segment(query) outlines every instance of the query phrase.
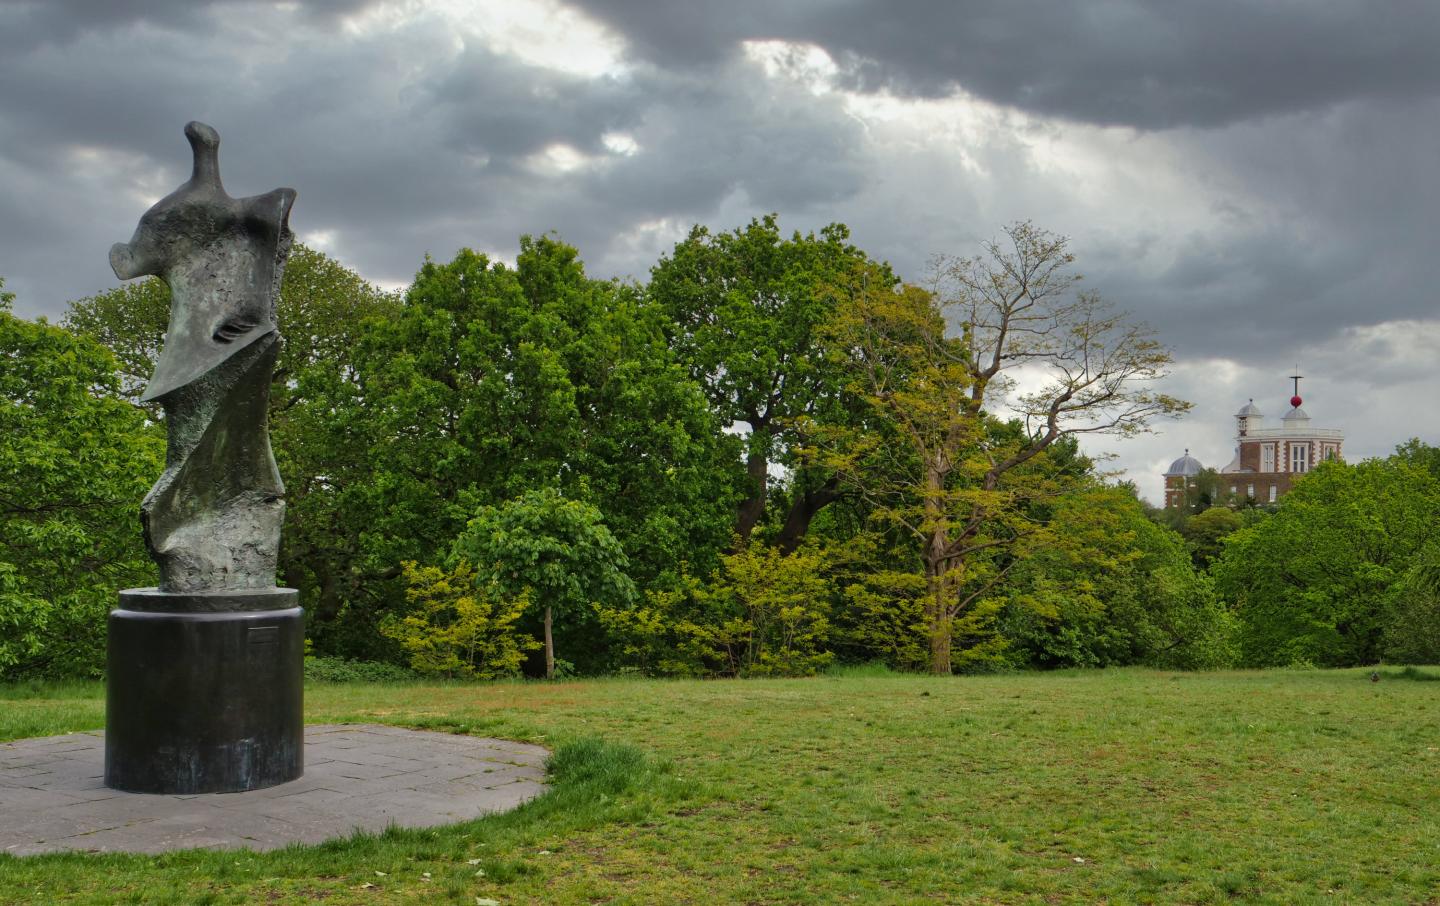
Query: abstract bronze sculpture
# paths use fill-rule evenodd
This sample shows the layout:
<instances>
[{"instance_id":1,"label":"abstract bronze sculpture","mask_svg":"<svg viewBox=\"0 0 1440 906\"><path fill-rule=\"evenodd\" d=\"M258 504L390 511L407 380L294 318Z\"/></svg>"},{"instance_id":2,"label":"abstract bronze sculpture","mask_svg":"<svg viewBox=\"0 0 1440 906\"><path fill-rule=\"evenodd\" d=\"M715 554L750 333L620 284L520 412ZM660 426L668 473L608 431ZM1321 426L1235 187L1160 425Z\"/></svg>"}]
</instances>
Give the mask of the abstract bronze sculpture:
<instances>
[{"instance_id":1,"label":"abstract bronze sculpture","mask_svg":"<svg viewBox=\"0 0 1440 906\"><path fill-rule=\"evenodd\" d=\"M193 793L256 789L295 779L303 769L301 695L303 616L295 590L275 587L275 576L284 506L282 485L267 436L270 383L281 342L274 307L292 237L287 221L296 193L290 188L238 200L226 194L219 177L217 132L194 121L184 128L194 157L192 179L143 214L132 241L113 246L110 261L118 278L157 275L171 287L172 307L164 347L143 399L160 401L165 413L168 442L165 470L141 506L146 543L161 572L158 588L124 590L109 622L106 759L106 785L136 792Z\"/></svg>"}]
</instances>

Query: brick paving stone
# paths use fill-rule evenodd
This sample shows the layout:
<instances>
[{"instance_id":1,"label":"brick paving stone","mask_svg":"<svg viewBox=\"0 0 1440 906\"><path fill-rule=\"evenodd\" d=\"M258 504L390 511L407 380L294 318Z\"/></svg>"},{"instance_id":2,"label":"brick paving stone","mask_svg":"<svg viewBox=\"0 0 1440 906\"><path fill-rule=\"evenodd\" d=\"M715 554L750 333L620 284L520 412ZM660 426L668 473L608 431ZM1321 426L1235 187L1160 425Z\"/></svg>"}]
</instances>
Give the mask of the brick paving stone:
<instances>
[{"instance_id":1,"label":"brick paving stone","mask_svg":"<svg viewBox=\"0 0 1440 906\"><path fill-rule=\"evenodd\" d=\"M86 785L78 785L74 787L47 791L51 792L58 792L69 800L80 802L89 802L117 798L127 794L105 787L103 783L87 781Z\"/></svg>"},{"instance_id":2,"label":"brick paving stone","mask_svg":"<svg viewBox=\"0 0 1440 906\"><path fill-rule=\"evenodd\" d=\"M376 725L319 725L306 728L306 775L292 783L245 793L174 796L123 793L103 786L103 735L89 732L0 744L0 852L23 855L69 850L155 853L196 847L267 849L349 836L354 830L381 831L388 826L427 827L453 823L512 808L543 793L546 749L522 743Z\"/></svg>"}]
</instances>

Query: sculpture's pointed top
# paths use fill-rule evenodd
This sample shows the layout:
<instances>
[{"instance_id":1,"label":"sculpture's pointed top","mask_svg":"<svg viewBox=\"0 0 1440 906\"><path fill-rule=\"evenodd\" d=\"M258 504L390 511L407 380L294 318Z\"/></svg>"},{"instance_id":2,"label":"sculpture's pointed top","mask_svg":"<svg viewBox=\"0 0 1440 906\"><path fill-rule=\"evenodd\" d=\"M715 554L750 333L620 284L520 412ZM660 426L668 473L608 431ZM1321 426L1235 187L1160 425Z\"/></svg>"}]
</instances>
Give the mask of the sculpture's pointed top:
<instances>
[{"instance_id":1,"label":"sculpture's pointed top","mask_svg":"<svg viewBox=\"0 0 1440 906\"><path fill-rule=\"evenodd\" d=\"M210 184L217 188L222 188L219 172L218 158L219 136L215 129L208 125L193 120L185 126L184 132L191 145L194 157L192 183L197 184Z\"/></svg>"}]
</instances>

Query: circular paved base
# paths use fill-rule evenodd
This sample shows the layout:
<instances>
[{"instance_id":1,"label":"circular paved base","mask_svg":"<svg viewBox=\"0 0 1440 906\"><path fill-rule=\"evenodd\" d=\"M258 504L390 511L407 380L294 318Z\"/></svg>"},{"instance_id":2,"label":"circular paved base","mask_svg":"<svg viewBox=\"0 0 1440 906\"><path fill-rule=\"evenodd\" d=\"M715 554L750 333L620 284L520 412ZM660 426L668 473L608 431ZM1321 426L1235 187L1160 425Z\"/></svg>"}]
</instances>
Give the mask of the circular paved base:
<instances>
[{"instance_id":1,"label":"circular paved base","mask_svg":"<svg viewBox=\"0 0 1440 906\"><path fill-rule=\"evenodd\" d=\"M294 843L316 843L361 829L379 831L390 825L421 827L448 824L515 807L543 792L544 763L549 754L543 747L512 742L375 725L318 725L305 728L305 775L298 780L256 792L178 796L122 793L103 786L103 735L96 732L0 743L0 852L23 855L66 850L156 852L197 847L271 849Z\"/></svg>"}]
</instances>

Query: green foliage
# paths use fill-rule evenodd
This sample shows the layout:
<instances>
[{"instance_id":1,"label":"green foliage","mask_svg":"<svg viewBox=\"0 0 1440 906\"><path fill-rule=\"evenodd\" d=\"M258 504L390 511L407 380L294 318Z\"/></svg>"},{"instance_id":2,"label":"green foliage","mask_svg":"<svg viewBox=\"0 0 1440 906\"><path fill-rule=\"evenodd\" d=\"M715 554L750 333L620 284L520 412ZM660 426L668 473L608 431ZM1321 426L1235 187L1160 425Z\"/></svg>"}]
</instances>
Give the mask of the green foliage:
<instances>
[{"instance_id":1,"label":"green foliage","mask_svg":"<svg viewBox=\"0 0 1440 906\"><path fill-rule=\"evenodd\" d=\"M482 583L474 570L463 558L448 570L406 562L403 566L411 610L403 616L391 616L381 623L382 633L398 642L408 655L410 667L419 674L491 679L518 675L525 651L539 647L539 642L519 634L515 625L529 606L528 590L507 596L493 578Z\"/></svg>"},{"instance_id":2,"label":"green foliage","mask_svg":"<svg viewBox=\"0 0 1440 906\"><path fill-rule=\"evenodd\" d=\"M605 524L600 510L584 501L569 499L553 487L529 491L500 506L482 506L455 540L451 552L452 568L462 568L466 562L476 564L479 583L492 590L486 593L517 602L529 602L577 623L588 619L596 608L627 608L636 598L635 585L626 573L628 561L620 545Z\"/></svg>"},{"instance_id":3,"label":"green foliage","mask_svg":"<svg viewBox=\"0 0 1440 906\"><path fill-rule=\"evenodd\" d=\"M670 676L810 676L833 662L833 653L828 650L831 585L825 575L825 551L808 544L789 554L757 542L723 558L722 568L706 583L684 575L669 589L650 589L643 604L632 608L597 607L601 621L617 640L619 659L629 670Z\"/></svg>"},{"instance_id":4,"label":"green foliage","mask_svg":"<svg viewBox=\"0 0 1440 906\"><path fill-rule=\"evenodd\" d=\"M928 627L925 611L926 582L923 575L913 569L886 568L889 564L872 562L852 570L843 588L843 605L836 619L836 640L853 658L876 659L899 670L923 670L929 663Z\"/></svg>"},{"instance_id":5,"label":"green foliage","mask_svg":"<svg viewBox=\"0 0 1440 906\"><path fill-rule=\"evenodd\" d=\"M1440 663L1440 542L1430 540L1422 549L1410 567L1393 588L1387 602L1383 628L1383 655L1385 660L1392 663L1425 664Z\"/></svg>"},{"instance_id":6,"label":"green foliage","mask_svg":"<svg viewBox=\"0 0 1440 906\"><path fill-rule=\"evenodd\" d=\"M683 573L671 581L669 587L646 589L643 601L627 607L596 606L595 613L612 646L611 662L620 673L678 677L717 675L726 663L723 653L714 652L705 643L715 616L710 610L709 587L698 579Z\"/></svg>"},{"instance_id":7,"label":"green foliage","mask_svg":"<svg viewBox=\"0 0 1440 906\"><path fill-rule=\"evenodd\" d=\"M714 233L699 225L653 268L647 294L666 313L671 346L705 393L711 407L726 427L743 422L748 429L746 456L747 491L734 527L743 543L766 514L771 467L782 464L796 471L795 481L804 492L792 496L781 530L781 545L791 550L802 538L814 513L833 498L825 473L812 471L795 454L804 443L804 423L846 420L841 374L827 354L820 329L833 313L836 300L827 287L847 274L864 271L878 287L896 284L894 275L848 242L849 229L834 223L815 234L784 236L773 213L730 232Z\"/></svg>"},{"instance_id":8,"label":"green foliage","mask_svg":"<svg viewBox=\"0 0 1440 906\"><path fill-rule=\"evenodd\" d=\"M932 293L906 284L851 243L845 226L785 237L771 215L724 234L698 226L637 286L588 278L577 250L550 236L524 237L513 268L464 249L447 263L426 260L404 297L380 291L321 253L296 247L280 295L285 345L272 391L271 431L289 496L281 562L285 583L301 588L320 655L404 663L437 675L514 676L545 622L566 656L553 670L707 676L806 675L840 660L945 672L1135 664L1174 667L1440 660L1440 561L1424 528L1440 497L1440 450L1413 438L1384 464L1324 465L1302 479L1272 515L1228 498L1223 475L1198 475L1188 508L1147 517L1130 493L1102 488L1075 438L1087 433L1133 434L1187 406L1148 389L1170 358L1145 328L1075 287L1066 240L1022 222L976 259L940 261ZM116 588L150 581L132 510L160 466L159 410L136 402L164 336L170 299L163 282L146 280L72 303L65 325L91 340L10 317L2 287L0 475L0 673L92 673L100 667L102 621ZM1009 368L1027 362L1026 393L1015 394Z\"/></svg>"},{"instance_id":9,"label":"green foliage","mask_svg":"<svg viewBox=\"0 0 1440 906\"><path fill-rule=\"evenodd\" d=\"M15 564L0 561L0 677L12 673L17 665L26 664L47 650L47 632L51 608L49 602L33 594L27 593L25 578L19 574Z\"/></svg>"},{"instance_id":10,"label":"green foliage","mask_svg":"<svg viewBox=\"0 0 1440 906\"><path fill-rule=\"evenodd\" d=\"M1011 640L1016 663L1029 667L1100 667L1135 664L1191 669L1224 667L1234 662L1233 621L1211 591L1208 580L1194 571L1182 539L1172 531L1151 521L1136 497L1118 488L1094 488L1064 496L1057 504L1049 528L1051 542L1016 567L1008 584L1009 601L1001 632Z\"/></svg>"},{"instance_id":11,"label":"green foliage","mask_svg":"<svg viewBox=\"0 0 1440 906\"><path fill-rule=\"evenodd\" d=\"M1388 604L1405 599L1401 585L1432 535L1434 516L1440 505L1440 479L1402 458L1349 464L1328 461L1298 480L1291 492L1281 499L1274 516L1231 535L1213 569L1217 590L1234 605L1240 623L1242 652L1245 663L1264 666L1295 664L1338 666L1375 663L1383 656Z\"/></svg>"},{"instance_id":12,"label":"green foliage","mask_svg":"<svg viewBox=\"0 0 1440 906\"><path fill-rule=\"evenodd\" d=\"M626 574L627 558L596 507L580 500L570 500L553 487L530 491L502 505L482 507L453 545L451 558L476 562L483 580L496 582L505 593L517 597L529 595L566 614L585 613L595 602L610 606L625 606L635 599L635 587Z\"/></svg>"},{"instance_id":13,"label":"green foliage","mask_svg":"<svg viewBox=\"0 0 1440 906\"><path fill-rule=\"evenodd\" d=\"M114 357L97 343L45 322L22 320L0 305L0 519L0 676L31 673L59 676L95 676L103 669L105 622L117 589L152 584L154 571L141 541L138 504L161 467L163 439L137 410L114 397L118 387Z\"/></svg>"},{"instance_id":14,"label":"green foliage","mask_svg":"<svg viewBox=\"0 0 1440 906\"><path fill-rule=\"evenodd\" d=\"M304 673L306 682L344 683L383 683L415 681L419 676L413 671L388 663L341 658L307 655L304 660Z\"/></svg>"},{"instance_id":15,"label":"green foliage","mask_svg":"<svg viewBox=\"0 0 1440 906\"><path fill-rule=\"evenodd\" d=\"M712 650L723 649L739 675L810 675L828 665L834 657L825 647L829 628L828 585L823 575L825 553L816 547L803 547L788 556L773 548L753 545L724 558L724 579L713 591L729 599L731 611L740 617L723 625L715 635Z\"/></svg>"},{"instance_id":16,"label":"green foliage","mask_svg":"<svg viewBox=\"0 0 1440 906\"><path fill-rule=\"evenodd\" d=\"M1238 512L1227 507L1217 506L1205 510L1185 520L1181 533L1185 540L1197 569L1206 569L1221 552L1224 539L1244 526L1244 520Z\"/></svg>"},{"instance_id":17,"label":"green foliage","mask_svg":"<svg viewBox=\"0 0 1440 906\"><path fill-rule=\"evenodd\" d=\"M348 622L371 620L400 609L399 562L440 562L475 511L542 487L558 487L567 499L596 505L622 548L632 580L646 586L684 560L710 569L728 539L737 485L732 468L737 441L722 436L698 389L675 362L665 342L659 313L628 286L587 279L575 249L549 237L524 237L515 269L464 249L448 264L426 261L397 312L364 323L344 373L309 369L300 376L301 391L323 401L308 424L331 459L314 473L326 503L328 543L314 545L326 561L319 585L349 596ZM603 643L586 636L585 669L603 668Z\"/></svg>"}]
</instances>

